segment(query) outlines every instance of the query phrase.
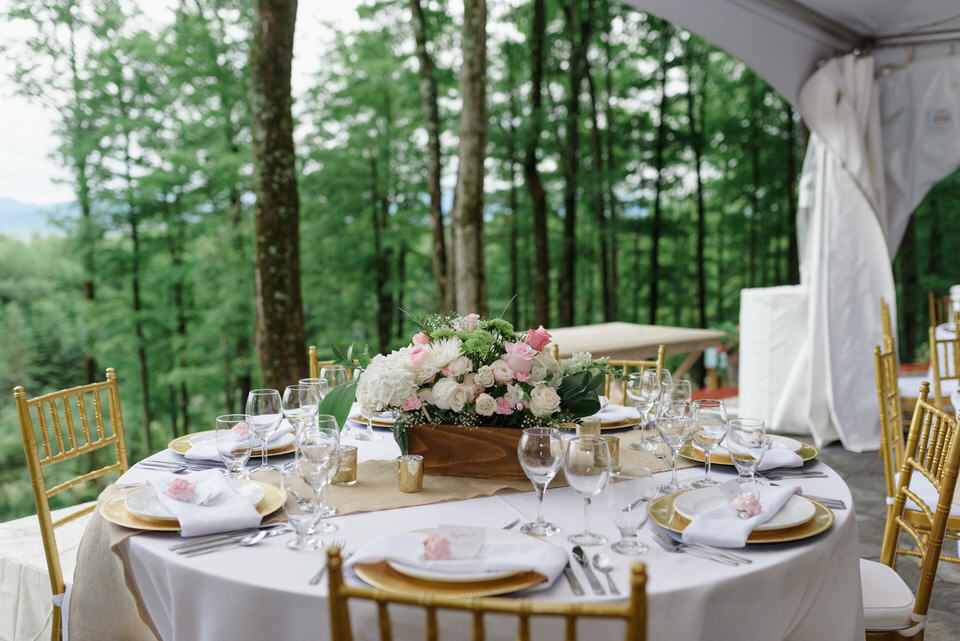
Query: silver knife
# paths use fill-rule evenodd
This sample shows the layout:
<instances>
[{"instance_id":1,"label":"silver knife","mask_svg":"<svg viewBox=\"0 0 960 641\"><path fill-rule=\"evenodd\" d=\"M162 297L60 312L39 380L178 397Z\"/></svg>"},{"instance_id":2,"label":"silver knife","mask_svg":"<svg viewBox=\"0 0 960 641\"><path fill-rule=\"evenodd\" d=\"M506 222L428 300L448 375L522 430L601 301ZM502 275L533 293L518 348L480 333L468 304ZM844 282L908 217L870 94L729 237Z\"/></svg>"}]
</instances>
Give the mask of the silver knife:
<instances>
[{"instance_id":1,"label":"silver knife","mask_svg":"<svg viewBox=\"0 0 960 641\"><path fill-rule=\"evenodd\" d=\"M584 591L573 571L569 561L568 561L564 569L564 573L567 580L574 595L584 595Z\"/></svg>"},{"instance_id":2,"label":"silver knife","mask_svg":"<svg viewBox=\"0 0 960 641\"><path fill-rule=\"evenodd\" d=\"M181 550L185 551L191 548L200 547L218 541L243 537L256 532L258 529L267 530L283 527L287 523L281 522L264 525L256 529L248 529L196 537L191 537L190 540L180 542L170 546L168 550L175 551Z\"/></svg>"},{"instance_id":3,"label":"silver knife","mask_svg":"<svg viewBox=\"0 0 960 641\"><path fill-rule=\"evenodd\" d=\"M578 545L573 548L574 557L582 567L594 593L594 594L601 595L605 594L603 587L589 565L589 561L587 560L581 547Z\"/></svg>"},{"instance_id":4,"label":"silver knife","mask_svg":"<svg viewBox=\"0 0 960 641\"><path fill-rule=\"evenodd\" d=\"M184 557L191 557L205 554L223 549L228 547L239 546L242 539L247 537L240 537L240 538L211 543L205 547L193 548L186 552L182 553ZM264 538L285 534L293 530L290 528L285 528L281 527L266 532Z\"/></svg>"}]
</instances>

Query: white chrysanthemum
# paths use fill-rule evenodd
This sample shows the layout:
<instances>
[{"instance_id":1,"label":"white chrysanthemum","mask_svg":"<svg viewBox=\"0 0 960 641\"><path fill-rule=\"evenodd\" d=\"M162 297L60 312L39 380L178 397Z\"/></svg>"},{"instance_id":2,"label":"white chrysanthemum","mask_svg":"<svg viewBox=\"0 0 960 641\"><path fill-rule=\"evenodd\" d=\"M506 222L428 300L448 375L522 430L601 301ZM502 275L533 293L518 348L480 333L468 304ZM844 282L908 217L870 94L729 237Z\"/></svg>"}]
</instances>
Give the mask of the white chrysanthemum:
<instances>
[{"instance_id":1,"label":"white chrysanthemum","mask_svg":"<svg viewBox=\"0 0 960 641\"><path fill-rule=\"evenodd\" d=\"M356 392L356 399L365 415L372 416L390 407L401 407L404 400L416 394L419 386L415 370L411 363L408 355L403 349L387 355L376 355L368 366L359 377Z\"/></svg>"},{"instance_id":2,"label":"white chrysanthemum","mask_svg":"<svg viewBox=\"0 0 960 641\"><path fill-rule=\"evenodd\" d=\"M460 338L451 337L450 338L440 339L429 344L430 351L424 360L425 369L436 371L440 371L454 360L462 355Z\"/></svg>"}]
</instances>

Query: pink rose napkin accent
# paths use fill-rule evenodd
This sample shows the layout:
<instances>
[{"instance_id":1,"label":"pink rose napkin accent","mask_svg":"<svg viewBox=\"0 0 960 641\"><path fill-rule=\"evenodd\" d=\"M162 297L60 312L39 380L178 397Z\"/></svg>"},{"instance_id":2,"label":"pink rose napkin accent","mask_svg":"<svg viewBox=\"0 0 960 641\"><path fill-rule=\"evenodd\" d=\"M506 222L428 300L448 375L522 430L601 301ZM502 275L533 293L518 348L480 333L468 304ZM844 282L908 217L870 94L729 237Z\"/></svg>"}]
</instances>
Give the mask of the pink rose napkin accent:
<instances>
[{"instance_id":1,"label":"pink rose napkin accent","mask_svg":"<svg viewBox=\"0 0 960 641\"><path fill-rule=\"evenodd\" d=\"M155 491L159 503L176 517L181 527L181 536L186 537L258 527L262 518L253 505L237 493L222 474L217 470L207 470L188 474L155 473L150 476L148 481Z\"/></svg>"},{"instance_id":2,"label":"pink rose napkin accent","mask_svg":"<svg viewBox=\"0 0 960 641\"><path fill-rule=\"evenodd\" d=\"M205 438L196 442L184 455L186 459L190 460L221 461L220 456L217 448L215 434L209 434L210 438ZM277 431L269 437L268 442L271 446L279 440L284 435L292 431L292 427L287 419L283 419ZM259 436L253 435L253 448L256 456L258 456L261 443Z\"/></svg>"},{"instance_id":3,"label":"pink rose napkin accent","mask_svg":"<svg viewBox=\"0 0 960 641\"><path fill-rule=\"evenodd\" d=\"M704 544L728 548L744 547L749 536L756 527L772 519L795 493L797 486L761 486L759 492L760 513L750 510L754 515L747 518L741 518L735 509L726 501L722 504L696 516L682 533L683 542Z\"/></svg>"}]
</instances>

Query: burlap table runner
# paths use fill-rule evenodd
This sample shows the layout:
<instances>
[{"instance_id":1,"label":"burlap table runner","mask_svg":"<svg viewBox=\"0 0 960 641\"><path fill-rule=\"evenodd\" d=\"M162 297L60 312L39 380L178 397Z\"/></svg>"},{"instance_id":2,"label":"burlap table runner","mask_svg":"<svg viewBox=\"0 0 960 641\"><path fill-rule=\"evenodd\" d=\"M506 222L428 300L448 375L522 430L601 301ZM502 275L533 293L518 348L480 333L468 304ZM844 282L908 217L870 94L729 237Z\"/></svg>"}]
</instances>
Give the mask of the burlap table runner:
<instances>
[{"instance_id":1,"label":"burlap table runner","mask_svg":"<svg viewBox=\"0 0 960 641\"><path fill-rule=\"evenodd\" d=\"M157 641L159 637L135 587L125 546L121 545L127 538L142 532L110 523L95 511L85 531L78 550L78 557L70 601L69 636L75 641L97 640L106 641ZM494 495L501 492L533 491L529 481L518 481L431 476L424 475L423 491L416 493L401 493L398 488L396 460L369 460L358 465L358 483L354 486L330 486L330 500L341 515L424 505ZM650 453L630 449L628 444L641 438L640 431L619 432L621 465L644 465L655 473L669 469L665 463ZM258 480L279 485L279 474L275 472L255 476ZM108 500L120 487L111 485L100 496L100 501ZM680 468L694 466L695 462L682 459L677 463ZM551 485L557 487L565 485L561 474ZM272 519L282 518L282 511L274 515Z\"/></svg>"}]
</instances>

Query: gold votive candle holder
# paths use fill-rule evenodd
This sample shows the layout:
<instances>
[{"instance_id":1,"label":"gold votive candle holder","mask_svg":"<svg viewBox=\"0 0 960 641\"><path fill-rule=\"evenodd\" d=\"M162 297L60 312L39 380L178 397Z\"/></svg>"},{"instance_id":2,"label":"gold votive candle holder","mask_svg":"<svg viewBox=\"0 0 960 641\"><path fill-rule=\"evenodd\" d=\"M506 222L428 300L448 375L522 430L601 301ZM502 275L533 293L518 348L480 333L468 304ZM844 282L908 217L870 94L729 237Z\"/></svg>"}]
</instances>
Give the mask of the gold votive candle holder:
<instances>
[{"instance_id":1,"label":"gold votive candle holder","mask_svg":"<svg viewBox=\"0 0 960 641\"><path fill-rule=\"evenodd\" d=\"M352 445L342 445L340 451L340 466L337 474L333 477L332 484L340 486L352 486L357 484L357 447Z\"/></svg>"},{"instance_id":2,"label":"gold votive candle holder","mask_svg":"<svg viewBox=\"0 0 960 641\"><path fill-rule=\"evenodd\" d=\"M420 455L405 455L397 457L398 467L398 476L399 488L401 492L413 493L422 491L423 483L423 457Z\"/></svg>"},{"instance_id":3,"label":"gold votive candle holder","mask_svg":"<svg viewBox=\"0 0 960 641\"><path fill-rule=\"evenodd\" d=\"M601 420L597 417L586 417L581 420L580 424L577 428L577 435L581 437L588 436L592 436L599 437L601 433Z\"/></svg>"},{"instance_id":4,"label":"gold votive candle holder","mask_svg":"<svg viewBox=\"0 0 960 641\"><path fill-rule=\"evenodd\" d=\"M618 436L603 436L602 438L607 444L610 453L611 469L618 470L620 466L619 456L620 446L620 441Z\"/></svg>"}]
</instances>

